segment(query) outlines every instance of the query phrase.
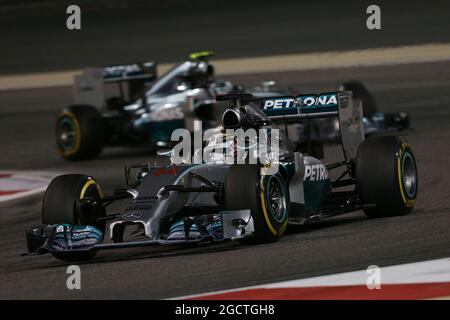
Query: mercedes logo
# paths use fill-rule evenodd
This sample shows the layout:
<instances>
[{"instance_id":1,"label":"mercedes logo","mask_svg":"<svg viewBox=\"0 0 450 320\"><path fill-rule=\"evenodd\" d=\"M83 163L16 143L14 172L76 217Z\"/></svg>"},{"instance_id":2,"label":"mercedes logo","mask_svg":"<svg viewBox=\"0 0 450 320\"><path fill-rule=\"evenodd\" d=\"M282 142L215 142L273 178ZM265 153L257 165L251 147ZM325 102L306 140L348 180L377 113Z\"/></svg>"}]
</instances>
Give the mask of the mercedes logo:
<instances>
[{"instance_id":1,"label":"mercedes logo","mask_svg":"<svg viewBox=\"0 0 450 320\"><path fill-rule=\"evenodd\" d=\"M122 215L122 219L127 220L131 220L138 219L142 217L142 213L138 212L129 212L131 213L126 213Z\"/></svg>"}]
</instances>

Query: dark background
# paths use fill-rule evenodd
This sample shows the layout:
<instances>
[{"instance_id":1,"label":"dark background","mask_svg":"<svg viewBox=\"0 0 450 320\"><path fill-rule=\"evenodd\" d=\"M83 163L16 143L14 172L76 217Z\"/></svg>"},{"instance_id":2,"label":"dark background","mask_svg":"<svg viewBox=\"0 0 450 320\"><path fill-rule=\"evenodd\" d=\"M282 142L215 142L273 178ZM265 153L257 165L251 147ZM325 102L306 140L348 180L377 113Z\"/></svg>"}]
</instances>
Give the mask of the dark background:
<instances>
[{"instance_id":1,"label":"dark background","mask_svg":"<svg viewBox=\"0 0 450 320\"><path fill-rule=\"evenodd\" d=\"M79 264L82 270L82 290L69 291L66 286L68 264L48 256L20 257L25 250L24 228L41 224L42 194L15 202L0 204L0 299L113 299L138 299L165 298L364 269L373 264L383 266L450 257L450 148L450 61L374 66L360 66L332 69L233 75L227 77L235 82L255 85L264 80L275 79L279 85L307 92L322 92L335 89L337 84L354 78L363 81L374 94L381 112L408 112L413 131L405 133L416 155L419 175L419 192L416 207L410 216L368 220L361 211L299 228L292 228L276 243L248 246L233 243L205 248L169 249L140 248L102 252L92 261ZM450 43L450 1L233 1L174 1L74 1L82 7L82 31L66 30L66 8L72 1L0 1L0 75L69 69L139 60L155 59L159 62L182 61L190 51L215 50L219 58L367 48L441 42ZM49 171L56 173L83 173L94 176L107 192L123 185L123 165L158 161L147 149L107 148L98 159L76 163L62 160L56 152L53 142L53 127L57 113L72 101L72 88L68 86L0 90L0 170ZM370 31L366 29L366 7L374 3L380 5L382 12L382 30ZM326 162L336 161L341 152L337 144L325 148Z\"/></svg>"},{"instance_id":2,"label":"dark background","mask_svg":"<svg viewBox=\"0 0 450 320\"><path fill-rule=\"evenodd\" d=\"M64 0L42 1L21 0L17 1L3 0L0 4L0 74L20 73L77 68L132 61L153 60L160 62L182 61L189 52L203 50L215 50L218 58L354 49L450 41L450 1L441 0L421 1L344 1L283 1L249 0L244 1L228 0L157 0L97 0L69 1ZM82 30L69 32L66 27L66 7L71 4L80 5L82 12ZM366 7L371 4L378 4L381 8L382 30L370 31L366 28Z\"/></svg>"}]
</instances>

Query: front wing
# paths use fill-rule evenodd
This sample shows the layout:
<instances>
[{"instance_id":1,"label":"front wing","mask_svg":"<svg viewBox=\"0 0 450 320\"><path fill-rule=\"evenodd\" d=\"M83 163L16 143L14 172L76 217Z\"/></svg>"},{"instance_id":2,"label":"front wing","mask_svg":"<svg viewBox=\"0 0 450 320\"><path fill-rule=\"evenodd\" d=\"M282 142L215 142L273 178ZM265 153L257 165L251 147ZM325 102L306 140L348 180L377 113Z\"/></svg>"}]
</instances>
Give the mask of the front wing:
<instances>
[{"instance_id":1,"label":"front wing","mask_svg":"<svg viewBox=\"0 0 450 320\"><path fill-rule=\"evenodd\" d=\"M236 210L234 211L225 211L220 213L222 224L222 229L221 238L211 234L205 234L194 239L189 238L169 240L161 239L151 239L140 241L114 242L110 243L101 243L103 236L99 230L91 226L73 226L65 224L55 225L44 225L27 229L26 234L28 252L22 255L39 255L49 253L70 253L93 252L102 250L113 249L141 247L174 246L186 246L217 243L227 241L232 241L252 236L254 229L253 221L251 217L250 210Z\"/></svg>"}]
</instances>

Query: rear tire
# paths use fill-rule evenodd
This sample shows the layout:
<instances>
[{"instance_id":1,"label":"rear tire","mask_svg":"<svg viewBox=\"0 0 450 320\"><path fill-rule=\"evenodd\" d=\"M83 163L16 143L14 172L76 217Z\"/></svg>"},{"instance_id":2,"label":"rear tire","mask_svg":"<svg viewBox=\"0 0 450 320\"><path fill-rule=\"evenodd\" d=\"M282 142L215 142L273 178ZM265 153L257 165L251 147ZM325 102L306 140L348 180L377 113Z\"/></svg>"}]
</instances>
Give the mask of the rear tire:
<instances>
[{"instance_id":1,"label":"rear tire","mask_svg":"<svg viewBox=\"0 0 450 320\"><path fill-rule=\"evenodd\" d=\"M253 220L255 230L253 239L250 238L244 239L243 243L261 243L272 242L278 240L284 232L286 228L288 220L289 197L283 181L279 174L274 175L260 176L260 165L231 165L228 171L225 182L225 208L228 210L237 210L250 209Z\"/></svg>"},{"instance_id":2,"label":"rear tire","mask_svg":"<svg viewBox=\"0 0 450 320\"><path fill-rule=\"evenodd\" d=\"M350 81L344 83L339 86L339 90L346 91L352 91L354 99L358 99L361 100L363 109L363 116L368 117L372 115L377 112L377 108L374 96L372 94L367 88L364 84L358 81Z\"/></svg>"},{"instance_id":3,"label":"rear tire","mask_svg":"<svg viewBox=\"0 0 450 320\"><path fill-rule=\"evenodd\" d=\"M362 142L358 149L355 172L356 176L356 186L360 199L363 204L375 204L375 207L363 209L367 216L371 218L405 215L411 212L416 202L418 187L418 182L417 167L412 149L404 137L386 136L384 137L377 137L368 139Z\"/></svg>"},{"instance_id":4,"label":"rear tire","mask_svg":"<svg viewBox=\"0 0 450 320\"><path fill-rule=\"evenodd\" d=\"M96 227L104 234L105 230L105 222L99 222L98 218L104 217L106 213L104 206L101 204L94 206L81 206L79 201L88 198L102 198L102 192L100 187L93 178L85 175L77 174L66 174L54 178L49 185L44 195L42 211L42 223L50 225L57 224L84 225L90 225ZM68 253L61 252L52 254L57 258L64 260L80 260L92 258L96 252Z\"/></svg>"},{"instance_id":5,"label":"rear tire","mask_svg":"<svg viewBox=\"0 0 450 320\"><path fill-rule=\"evenodd\" d=\"M55 129L56 141L56 145L59 152L64 159L76 161L91 159L97 157L101 152L104 144L105 136L105 126L100 112L95 107L87 105L73 105L63 110L59 115L57 119Z\"/></svg>"}]
</instances>

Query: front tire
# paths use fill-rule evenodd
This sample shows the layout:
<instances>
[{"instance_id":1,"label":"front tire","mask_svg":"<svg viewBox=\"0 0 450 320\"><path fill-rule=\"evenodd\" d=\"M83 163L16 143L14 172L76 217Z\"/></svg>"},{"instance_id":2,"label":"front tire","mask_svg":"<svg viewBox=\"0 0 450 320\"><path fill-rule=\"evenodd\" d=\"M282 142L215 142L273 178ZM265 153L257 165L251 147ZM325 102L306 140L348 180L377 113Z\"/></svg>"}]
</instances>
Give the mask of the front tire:
<instances>
[{"instance_id":1,"label":"front tire","mask_svg":"<svg viewBox=\"0 0 450 320\"><path fill-rule=\"evenodd\" d=\"M42 210L42 223L50 225L59 224L82 225L90 225L96 227L104 234L105 230L105 222L97 219L105 216L106 212L104 206L100 202L96 202L95 206L82 205L82 200L88 198L96 200L102 198L102 192L99 185L92 177L79 174L67 174L56 177L52 180L47 189L44 196ZM55 258L65 260L82 260L92 258L96 252L69 253L59 252L53 254Z\"/></svg>"},{"instance_id":2,"label":"front tire","mask_svg":"<svg viewBox=\"0 0 450 320\"><path fill-rule=\"evenodd\" d=\"M231 165L228 171L225 182L225 206L227 210L239 210L250 209L253 220L255 232L254 237L252 242L259 243L273 242L279 239L286 229L288 219L289 197L283 181L279 174L262 176L260 173L260 166L256 165Z\"/></svg>"},{"instance_id":3,"label":"front tire","mask_svg":"<svg viewBox=\"0 0 450 320\"><path fill-rule=\"evenodd\" d=\"M418 183L417 166L413 152L409 144L404 137L386 136L384 137L377 137L368 139L362 142L358 149L355 172L356 174L356 188L358 192L360 200L363 204L374 204L375 207L363 209L367 216L371 218L386 217L409 214L415 205L418 189Z\"/></svg>"},{"instance_id":4,"label":"front tire","mask_svg":"<svg viewBox=\"0 0 450 320\"><path fill-rule=\"evenodd\" d=\"M58 116L55 127L56 145L59 152L64 159L75 161L91 159L96 157L101 153L104 143L105 128L101 114L96 108L88 105L75 105L65 108Z\"/></svg>"}]
</instances>

